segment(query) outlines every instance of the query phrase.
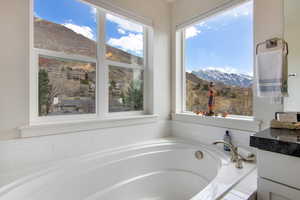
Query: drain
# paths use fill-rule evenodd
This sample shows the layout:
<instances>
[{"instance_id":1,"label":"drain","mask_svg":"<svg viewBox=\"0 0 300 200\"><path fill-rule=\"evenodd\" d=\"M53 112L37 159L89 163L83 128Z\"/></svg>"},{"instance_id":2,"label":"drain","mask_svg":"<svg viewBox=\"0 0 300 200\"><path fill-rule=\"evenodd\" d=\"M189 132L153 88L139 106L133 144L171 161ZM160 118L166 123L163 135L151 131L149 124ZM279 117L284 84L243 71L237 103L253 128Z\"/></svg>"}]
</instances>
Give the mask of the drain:
<instances>
[{"instance_id":1,"label":"drain","mask_svg":"<svg viewBox=\"0 0 300 200\"><path fill-rule=\"evenodd\" d=\"M196 159L200 160L203 159L204 155L202 151L198 150L200 151L196 151L195 154Z\"/></svg>"}]
</instances>

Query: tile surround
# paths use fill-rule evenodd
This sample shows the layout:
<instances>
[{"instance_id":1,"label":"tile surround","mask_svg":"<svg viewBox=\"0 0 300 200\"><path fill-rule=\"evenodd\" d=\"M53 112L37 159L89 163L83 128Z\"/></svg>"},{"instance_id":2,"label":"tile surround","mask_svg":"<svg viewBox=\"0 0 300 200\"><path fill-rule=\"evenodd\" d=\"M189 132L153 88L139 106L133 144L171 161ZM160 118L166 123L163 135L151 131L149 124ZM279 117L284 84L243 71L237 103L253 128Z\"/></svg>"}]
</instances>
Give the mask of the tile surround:
<instances>
[{"instance_id":1,"label":"tile surround","mask_svg":"<svg viewBox=\"0 0 300 200\"><path fill-rule=\"evenodd\" d=\"M84 154L127 145L145 141L157 138L166 137L170 136L169 121L161 121L151 124L146 124L134 126L105 129L74 133L70 134L57 135L29 138L4 141L0 141L0 172L6 172L17 169L21 169L33 166L37 164L44 163L76 156Z\"/></svg>"},{"instance_id":2,"label":"tile surround","mask_svg":"<svg viewBox=\"0 0 300 200\"><path fill-rule=\"evenodd\" d=\"M160 121L157 123L140 125L136 126L111 128L91 131L81 132L70 134L48 136L4 141L0 141L0 171L8 171L11 169L16 169L25 167L39 163L43 163L88 153L121 146L140 142L157 138L173 136L185 139L196 140L206 144L211 144L214 140L218 140L222 139L224 134L227 129L214 127L204 126L193 124L170 121ZM237 144L240 146L253 150L248 146L249 142L249 136L254 133L244 131L230 130L232 135L233 143Z\"/></svg>"},{"instance_id":3,"label":"tile surround","mask_svg":"<svg viewBox=\"0 0 300 200\"><path fill-rule=\"evenodd\" d=\"M256 133L253 132L243 131L231 129L222 128L209 126L205 126L198 124L173 121L172 124L172 134L173 136L185 139L201 141L199 142L210 145L213 142L217 140L222 140L226 130L229 130L232 137L232 142L236 145L244 148L253 152L257 151L255 149L250 147L249 144L250 136Z\"/></svg>"}]
</instances>

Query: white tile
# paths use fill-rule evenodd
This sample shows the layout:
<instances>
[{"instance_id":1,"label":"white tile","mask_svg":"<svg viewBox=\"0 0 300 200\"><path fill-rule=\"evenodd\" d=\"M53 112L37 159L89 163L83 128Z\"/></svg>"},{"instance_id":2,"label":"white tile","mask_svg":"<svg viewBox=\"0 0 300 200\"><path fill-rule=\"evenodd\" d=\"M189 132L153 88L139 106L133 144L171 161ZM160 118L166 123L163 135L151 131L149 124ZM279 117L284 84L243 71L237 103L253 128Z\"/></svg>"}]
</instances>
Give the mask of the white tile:
<instances>
[{"instance_id":1,"label":"white tile","mask_svg":"<svg viewBox=\"0 0 300 200\"><path fill-rule=\"evenodd\" d=\"M248 195L236 190L231 190L230 193L240 197L242 199L248 199L249 195Z\"/></svg>"},{"instance_id":2,"label":"white tile","mask_svg":"<svg viewBox=\"0 0 300 200\"><path fill-rule=\"evenodd\" d=\"M226 196L221 199L224 200L246 200L248 199L244 199L238 196L237 196L234 194L230 192L227 194L226 195Z\"/></svg>"},{"instance_id":3,"label":"white tile","mask_svg":"<svg viewBox=\"0 0 300 200\"><path fill-rule=\"evenodd\" d=\"M235 130L223 128L209 126L205 126L191 123L178 122L174 121L172 123L172 135L176 137L184 138L199 141L205 144L211 144L213 141L223 139L226 130L229 130L231 134L233 144L243 147L249 150L253 151L253 149L249 147L249 142L250 137L253 133L251 132Z\"/></svg>"}]
</instances>

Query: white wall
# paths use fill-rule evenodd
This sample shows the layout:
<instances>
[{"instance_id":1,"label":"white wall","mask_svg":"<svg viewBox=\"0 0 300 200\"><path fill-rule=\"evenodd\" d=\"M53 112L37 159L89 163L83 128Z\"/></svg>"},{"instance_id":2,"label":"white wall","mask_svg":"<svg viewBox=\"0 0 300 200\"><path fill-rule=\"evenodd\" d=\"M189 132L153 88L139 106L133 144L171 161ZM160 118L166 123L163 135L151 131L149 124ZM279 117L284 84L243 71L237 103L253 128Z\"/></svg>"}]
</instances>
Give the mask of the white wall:
<instances>
[{"instance_id":1,"label":"white wall","mask_svg":"<svg viewBox=\"0 0 300 200\"><path fill-rule=\"evenodd\" d=\"M263 0L265 1L258 0L254 0L254 26L255 34L254 36L256 45L259 42L275 37L283 38L284 23L283 10L284 12L283 5L283 0ZM262 128L264 129L268 127L270 122L274 117L274 113L279 111L283 111L283 105L278 105L270 104L270 100L263 99L259 98L254 98L254 114L256 118L262 120L263 124Z\"/></svg>"},{"instance_id":2,"label":"white wall","mask_svg":"<svg viewBox=\"0 0 300 200\"><path fill-rule=\"evenodd\" d=\"M5 139L15 137L18 135L15 127L29 123L29 115L29 82L28 80L29 60L29 5L28 0L5 0L0 2L0 22L1 26L0 39L0 95L0 138Z\"/></svg>"},{"instance_id":3,"label":"white wall","mask_svg":"<svg viewBox=\"0 0 300 200\"><path fill-rule=\"evenodd\" d=\"M0 95L0 139L9 139L18 138L18 134L17 127L28 125L29 121L29 11L30 7L29 0L3 0L0 4L0 22L1 26L0 41ZM170 6L163 0L106 0L117 6L130 11L139 15L153 20L154 26L154 106L155 114L159 114L161 120L166 120L169 118L170 106L170 18Z\"/></svg>"},{"instance_id":4,"label":"white wall","mask_svg":"<svg viewBox=\"0 0 300 200\"><path fill-rule=\"evenodd\" d=\"M257 43L273 37L283 37L283 0L254 0L254 31L255 45ZM173 32L172 37L172 44L176 43L175 42L175 37L174 33L175 31L176 25L185 23L186 22L225 3L230 2L229 0L177 0L172 7L172 28ZM283 111L283 105L272 105L268 99L264 99L254 98L254 116L259 120L263 121L262 127L263 129L269 126L270 120L274 118L274 113L278 111ZM175 54L175 50L173 47L172 52L172 87L172 112L175 112L176 108L176 101L175 103L176 96L174 92L178 86L177 87L175 83L176 71L175 61L176 57Z\"/></svg>"},{"instance_id":5,"label":"white wall","mask_svg":"<svg viewBox=\"0 0 300 200\"><path fill-rule=\"evenodd\" d=\"M300 32L300 11L299 13L300 7L300 0L289 0L285 2L285 39L289 45L289 53L288 60L289 68L289 73L296 73L298 76L289 78L288 86L289 92L289 96L285 100L285 111L300 111L300 95L299 91L300 75L300 42L299 38Z\"/></svg>"}]
</instances>

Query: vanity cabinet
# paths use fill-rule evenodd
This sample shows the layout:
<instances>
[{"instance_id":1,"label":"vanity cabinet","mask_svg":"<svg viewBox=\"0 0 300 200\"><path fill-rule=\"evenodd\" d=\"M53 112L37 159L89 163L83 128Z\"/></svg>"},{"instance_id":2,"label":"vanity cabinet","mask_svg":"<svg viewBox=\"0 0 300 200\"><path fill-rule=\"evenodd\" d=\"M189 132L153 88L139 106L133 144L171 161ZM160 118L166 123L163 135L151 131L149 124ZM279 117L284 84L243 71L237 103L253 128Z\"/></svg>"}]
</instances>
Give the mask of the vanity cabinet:
<instances>
[{"instance_id":1,"label":"vanity cabinet","mask_svg":"<svg viewBox=\"0 0 300 200\"><path fill-rule=\"evenodd\" d=\"M279 129L268 129L251 136L250 141L250 146L257 148L257 153L258 183L258 200L300 200L300 130L294 131Z\"/></svg>"}]
</instances>

